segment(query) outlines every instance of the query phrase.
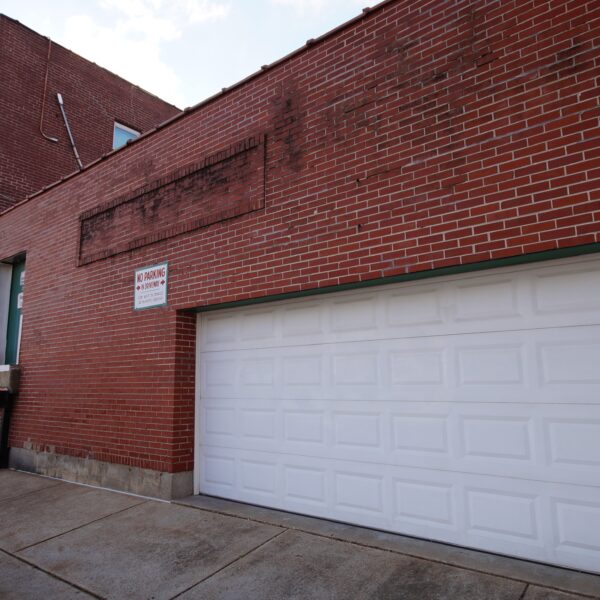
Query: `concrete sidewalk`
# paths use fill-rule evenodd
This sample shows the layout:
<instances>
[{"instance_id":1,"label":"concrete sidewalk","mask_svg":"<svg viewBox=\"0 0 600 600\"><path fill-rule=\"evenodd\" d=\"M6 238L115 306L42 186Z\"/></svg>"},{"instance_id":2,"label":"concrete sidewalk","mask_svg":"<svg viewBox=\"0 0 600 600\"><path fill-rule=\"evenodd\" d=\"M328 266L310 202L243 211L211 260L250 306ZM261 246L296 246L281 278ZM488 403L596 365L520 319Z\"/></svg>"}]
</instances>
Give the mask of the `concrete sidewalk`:
<instances>
[{"instance_id":1,"label":"concrete sidewalk","mask_svg":"<svg viewBox=\"0 0 600 600\"><path fill-rule=\"evenodd\" d=\"M470 600L570 600L600 597L600 577L321 520L204 497L193 497L175 505L12 471L0 472L0 596L1 600L69 599L73 598L247 600L321 599Z\"/></svg>"}]
</instances>

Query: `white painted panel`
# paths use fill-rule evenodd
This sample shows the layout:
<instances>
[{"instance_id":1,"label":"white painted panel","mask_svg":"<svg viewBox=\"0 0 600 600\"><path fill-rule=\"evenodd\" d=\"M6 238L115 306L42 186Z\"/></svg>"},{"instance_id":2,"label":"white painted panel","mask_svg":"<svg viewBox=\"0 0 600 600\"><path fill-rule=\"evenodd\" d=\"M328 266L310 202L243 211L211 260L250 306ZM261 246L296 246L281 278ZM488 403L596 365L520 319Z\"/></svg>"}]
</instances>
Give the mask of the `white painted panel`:
<instances>
[{"instance_id":1,"label":"white painted panel","mask_svg":"<svg viewBox=\"0 0 600 600\"><path fill-rule=\"evenodd\" d=\"M283 380L286 385L316 385L320 384L322 380L321 365L321 355L314 355L312 356L290 356L284 358L283 375Z\"/></svg>"},{"instance_id":2,"label":"white painted panel","mask_svg":"<svg viewBox=\"0 0 600 600\"><path fill-rule=\"evenodd\" d=\"M579 503L569 502L564 500L555 502L556 517L558 522L559 540L559 544L582 548L588 547L596 552L600 553L600 545L596 533L600 525L600 507Z\"/></svg>"},{"instance_id":3,"label":"white painted panel","mask_svg":"<svg viewBox=\"0 0 600 600\"><path fill-rule=\"evenodd\" d=\"M333 294L208 313L199 319L198 389L196 482L205 493L586 570L600 570L600 259L587 257Z\"/></svg>"},{"instance_id":4,"label":"white painted panel","mask_svg":"<svg viewBox=\"0 0 600 600\"><path fill-rule=\"evenodd\" d=\"M534 278L534 292L535 306L539 312L553 313L560 312L583 312L600 310L600 271L594 264L593 268L566 269L562 272L556 273L543 274ZM586 289L586 293L580 292Z\"/></svg>"},{"instance_id":5,"label":"white painted panel","mask_svg":"<svg viewBox=\"0 0 600 600\"><path fill-rule=\"evenodd\" d=\"M462 431L464 442L464 453L466 457L491 457L503 459L512 459L529 460L531 456L531 434L528 419L508 419L489 417L484 418L470 417L462 417Z\"/></svg>"},{"instance_id":6,"label":"white painted panel","mask_svg":"<svg viewBox=\"0 0 600 600\"><path fill-rule=\"evenodd\" d=\"M418 482L396 480L395 487L396 517L405 518L416 521L423 521L429 524L451 524L453 521L452 486Z\"/></svg>"},{"instance_id":7,"label":"white painted panel","mask_svg":"<svg viewBox=\"0 0 600 600\"><path fill-rule=\"evenodd\" d=\"M457 319L462 320L473 320L485 318L500 318L518 315L516 299L516 289L515 282L510 279L498 282L496 277L487 277L486 283L480 283L458 284L457 289Z\"/></svg>"},{"instance_id":8,"label":"white painted panel","mask_svg":"<svg viewBox=\"0 0 600 600\"><path fill-rule=\"evenodd\" d=\"M389 295L386 303L387 311L387 324L391 326L430 324L440 323L442 319L441 312L439 290L426 289L425 291L409 293L397 293Z\"/></svg>"},{"instance_id":9,"label":"white painted panel","mask_svg":"<svg viewBox=\"0 0 600 600\"><path fill-rule=\"evenodd\" d=\"M285 466L285 496L294 500L303 502L316 503L324 505L325 501L325 479L326 475L324 471L320 469L308 468L293 466Z\"/></svg>"},{"instance_id":10,"label":"white painted panel","mask_svg":"<svg viewBox=\"0 0 600 600\"><path fill-rule=\"evenodd\" d=\"M405 415L393 415L394 449L404 451L429 452L444 453L448 451L447 426L447 421L445 416L422 415Z\"/></svg>"},{"instance_id":11,"label":"white painted panel","mask_svg":"<svg viewBox=\"0 0 600 600\"><path fill-rule=\"evenodd\" d=\"M338 385L372 385L377 383L377 354L358 353L356 354L346 354L334 356L334 362L333 371L334 383Z\"/></svg>"},{"instance_id":12,"label":"white painted panel","mask_svg":"<svg viewBox=\"0 0 600 600\"><path fill-rule=\"evenodd\" d=\"M206 383L208 386L217 385L231 385L235 382L236 376L237 363L233 360L216 359L207 361L206 365L205 378Z\"/></svg>"},{"instance_id":13,"label":"white painted panel","mask_svg":"<svg viewBox=\"0 0 600 600\"><path fill-rule=\"evenodd\" d=\"M582 568L597 571L600 558L600 540L598 534L600 530L600 507L598 503L580 502L561 498L553 501L554 516L556 523L556 552L564 561L573 564L579 564Z\"/></svg>"},{"instance_id":14,"label":"white painted panel","mask_svg":"<svg viewBox=\"0 0 600 600\"><path fill-rule=\"evenodd\" d=\"M241 485L243 489L256 493L270 495L274 495L276 487L276 466L274 463L240 459L241 477Z\"/></svg>"},{"instance_id":15,"label":"white painted panel","mask_svg":"<svg viewBox=\"0 0 600 600\"><path fill-rule=\"evenodd\" d=\"M241 373L240 382L243 386L258 385L270 385L274 384L275 360L272 358L252 359L241 360Z\"/></svg>"},{"instance_id":16,"label":"white painted panel","mask_svg":"<svg viewBox=\"0 0 600 600\"><path fill-rule=\"evenodd\" d=\"M253 313L247 314L242 317L241 325L242 339L247 340L264 340L274 336L274 313L271 311L264 311L264 310L258 313Z\"/></svg>"},{"instance_id":17,"label":"white painted panel","mask_svg":"<svg viewBox=\"0 0 600 600\"><path fill-rule=\"evenodd\" d=\"M209 407L205 407L205 432L208 434L215 434L234 435L235 431L235 410L231 408Z\"/></svg>"},{"instance_id":18,"label":"white painted panel","mask_svg":"<svg viewBox=\"0 0 600 600\"><path fill-rule=\"evenodd\" d=\"M399 352L390 352L391 364L390 366L391 384L439 384L443 383L443 361L442 350L421 350L416 349Z\"/></svg>"},{"instance_id":19,"label":"white painted panel","mask_svg":"<svg viewBox=\"0 0 600 600\"><path fill-rule=\"evenodd\" d=\"M319 305L308 303L292 308L282 310L282 329L283 337L287 338L299 336L314 335L321 333L321 315Z\"/></svg>"},{"instance_id":20,"label":"white painted panel","mask_svg":"<svg viewBox=\"0 0 600 600\"><path fill-rule=\"evenodd\" d=\"M323 443L323 413L320 411L289 411L285 413L284 436L287 441L298 442Z\"/></svg>"},{"instance_id":21,"label":"white painted panel","mask_svg":"<svg viewBox=\"0 0 600 600\"><path fill-rule=\"evenodd\" d=\"M381 513L383 509L382 480L380 477L375 477L357 473L338 473L334 474L336 506L345 511L349 509L354 512L362 512Z\"/></svg>"},{"instance_id":22,"label":"white painted panel","mask_svg":"<svg viewBox=\"0 0 600 600\"><path fill-rule=\"evenodd\" d=\"M547 423L552 459L554 463L573 464L600 468L600 420L591 420L585 421L564 420L560 421L551 421Z\"/></svg>"},{"instance_id":23,"label":"white painted panel","mask_svg":"<svg viewBox=\"0 0 600 600\"><path fill-rule=\"evenodd\" d=\"M465 349L457 349L460 373L460 381L464 384L495 384L522 383L522 359L520 347L505 347L494 345L496 346L481 346Z\"/></svg>"},{"instance_id":24,"label":"white painted panel","mask_svg":"<svg viewBox=\"0 0 600 600\"><path fill-rule=\"evenodd\" d=\"M540 344L541 364L544 376L544 383L566 383L573 384L600 383L600 339L598 342L570 341Z\"/></svg>"},{"instance_id":25,"label":"white painted panel","mask_svg":"<svg viewBox=\"0 0 600 600\"><path fill-rule=\"evenodd\" d=\"M380 429L379 416L374 414L353 412L351 413L338 413L334 414L335 439L335 445L352 446L363 446L378 447L380 444Z\"/></svg>"},{"instance_id":26,"label":"white painted panel","mask_svg":"<svg viewBox=\"0 0 600 600\"><path fill-rule=\"evenodd\" d=\"M473 490L467 489L466 493L467 501L467 523L468 530L493 536L528 538L534 540L538 539L536 496L516 494L502 494L495 490Z\"/></svg>"},{"instance_id":27,"label":"white painted panel","mask_svg":"<svg viewBox=\"0 0 600 600\"><path fill-rule=\"evenodd\" d=\"M274 439L276 436L276 411L255 409L247 409L242 411L242 435L246 437L269 439Z\"/></svg>"},{"instance_id":28,"label":"white painted panel","mask_svg":"<svg viewBox=\"0 0 600 600\"><path fill-rule=\"evenodd\" d=\"M216 456L205 454L203 464L203 478L207 484L216 484L218 487L223 486L233 487L235 483L235 460L229 457Z\"/></svg>"},{"instance_id":29,"label":"white painted panel","mask_svg":"<svg viewBox=\"0 0 600 600\"><path fill-rule=\"evenodd\" d=\"M205 316L205 320L206 326L203 330L204 334L203 337L205 343L221 343L234 342L236 338L236 327L237 317L232 314L224 315L216 313Z\"/></svg>"},{"instance_id":30,"label":"white painted panel","mask_svg":"<svg viewBox=\"0 0 600 600\"><path fill-rule=\"evenodd\" d=\"M376 306L371 297L368 297L357 300L347 300L339 302L334 302L332 306L332 331L362 331L375 328L376 324Z\"/></svg>"}]
</instances>

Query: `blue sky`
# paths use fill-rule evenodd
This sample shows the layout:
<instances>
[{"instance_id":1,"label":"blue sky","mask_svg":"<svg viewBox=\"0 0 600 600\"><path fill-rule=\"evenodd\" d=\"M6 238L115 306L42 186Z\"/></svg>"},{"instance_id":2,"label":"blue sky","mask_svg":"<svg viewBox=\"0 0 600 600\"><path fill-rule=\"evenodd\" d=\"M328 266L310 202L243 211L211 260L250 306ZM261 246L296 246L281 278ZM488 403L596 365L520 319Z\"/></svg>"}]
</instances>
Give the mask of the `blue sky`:
<instances>
[{"instance_id":1,"label":"blue sky","mask_svg":"<svg viewBox=\"0 0 600 600\"><path fill-rule=\"evenodd\" d=\"M0 12L18 20L31 28L182 108L195 104L304 44L307 39L316 37L360 13L361 9L369 4L368 0L55 0L0 0Z\"/></svg>"}]
</instances>

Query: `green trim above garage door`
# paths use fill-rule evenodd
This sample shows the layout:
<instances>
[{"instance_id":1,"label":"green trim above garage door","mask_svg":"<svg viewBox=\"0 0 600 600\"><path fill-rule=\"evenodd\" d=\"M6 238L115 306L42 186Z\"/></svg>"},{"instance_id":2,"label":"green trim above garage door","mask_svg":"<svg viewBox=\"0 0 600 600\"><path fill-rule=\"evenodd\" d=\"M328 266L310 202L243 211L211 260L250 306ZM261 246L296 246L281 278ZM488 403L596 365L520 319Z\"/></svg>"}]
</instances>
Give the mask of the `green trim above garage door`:
<instances>
[{"instance_id":1,"label":"green trim above garage door","mask_svg":"<svg viewBox=\"0 0 600 600\"><path fill-rule=\"evenodd\" d=\"M224 309L316 295L409 281L480 271L497 268L571 257L600 252L600 243L594 243L570 247L491 260L415 272L342 284L287 293L251 298L230 302L207 305L188 309L192 312L205 312Z\"/></svg>"}]
</instances>

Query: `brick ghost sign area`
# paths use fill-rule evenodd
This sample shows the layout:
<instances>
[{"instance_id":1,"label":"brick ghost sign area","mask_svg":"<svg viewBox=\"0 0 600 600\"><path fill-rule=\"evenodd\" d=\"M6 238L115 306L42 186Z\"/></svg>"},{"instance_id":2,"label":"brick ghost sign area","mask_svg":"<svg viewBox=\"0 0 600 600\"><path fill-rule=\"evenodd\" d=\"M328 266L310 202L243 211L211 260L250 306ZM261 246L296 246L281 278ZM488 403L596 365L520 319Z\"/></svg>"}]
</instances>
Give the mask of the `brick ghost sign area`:
<instances>
[{"instance_id":1,"label":"brick ghost sign area","mask_svg":"<svg viewBox=\"0 0 600 600\"><path fill-rule=\"evenodd\" d=\"M83 265L224 220L250 212L264 207L264 196L265 136L255 136L233 145L223 151L205 157L202 161L178 170L164 178L153 181L142 188L80 215L79 265Z\"/></svg>"}]
</instances>

